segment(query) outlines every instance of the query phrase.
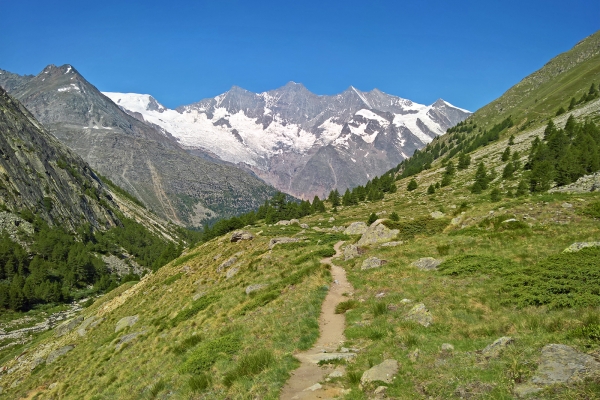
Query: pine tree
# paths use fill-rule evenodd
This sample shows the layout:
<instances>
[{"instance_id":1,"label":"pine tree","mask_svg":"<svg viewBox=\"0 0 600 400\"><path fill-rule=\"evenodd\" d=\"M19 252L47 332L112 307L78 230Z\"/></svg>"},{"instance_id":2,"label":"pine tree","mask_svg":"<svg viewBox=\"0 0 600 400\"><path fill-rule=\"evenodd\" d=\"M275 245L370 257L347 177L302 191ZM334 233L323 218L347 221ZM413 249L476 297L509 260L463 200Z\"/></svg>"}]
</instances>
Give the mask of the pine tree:
<instances>
[{"instance_id":1,"label":"pine tree","mask_svg":"<svg viewBox=\"0 0 600 400\"><path fill-rule=\"evenodd\" d=\"M367 224L370 225L374 223L377 219L377 216L374 212L370 214L368 220L367 219Z\"/></svg>"},{"instance_id":2,"label":"pine tree","mask_svg":"<svg viewBox=\"0 0 600 400\"><path fill-rule=\"evenodd\" d=\"M512 135L509 137L508 145L510 146L514 145L514 138L515 140L514 134L510 134Z\"/></svg>"},{"instance_id":3,"label":"pine tree","mask_svg":"<svg viewBox=\"0 0 600 400\"><path fill-rule=\"evenodd\" d=\"M413 191L417 189L418 185L415 179L414 178L408 183L407 188L408 191Z\"/></svg>"},{"instance_id":4,"label":"pine tree","mask_svg":"<svg viewBox=\"0 0 600 400\"><path fill-rule=\"evenodd\" d=\"M528 193L528 185L526 181L524 179L520 181L516 191L515 194L515 196L520 197Z\"/></svg>"},{"instance_id":5,"label":"pine tree","mask_svg":"<svg viewBox=\"0 0 600 400\"><path fill-rule=\"evenodd\" d=\"M501 160L504 162L508 161L510 157L511 151L510 152L510 147L507 147L503 153L502 152Z\"/></svg>"},{"instance_id":6,"label":"pine tree","mask_svg":"<svg viewBox=\"0 0 600 400\"><path fill-rule=\"evenodd\" d=\"M435 193L435 187L432 183L428 188L427 193L430 194L430 195Z\"/></svg>"},{"instance_id":7,"label":"pine tree","mask_svg":"<svg viewBox=\"0 0 600 400\"><path fill-rule=\"evenodd\" d=\"M392 212L390 216L390 220L395 221L399 221L399 216L396 211Z\"/></svg>"},{"instance_id":8,"label":"pine tree","mask_svg":"<svg viewBox=\"0 0 600 400\"><path fill-rule=\"evenodd\" d=\"M573 96L570 101L570 103L568 109L569 111L574 109L577 103L575 98Z\"/></svg>"},{"instance_id":9,"label":"pine tree","mask_svg":"<svg viewBox=\"0 0 600 400\"><path fill-rule=\"evenodd\" d=\"M490 200L493 202L497 202L501 200L501 193L499 189L498 188L494 188L490 193Z\"/></svg>"},{"instance_id":10,"label":"pine tree","mask_svg":"<svg viewBox=\"0 0 600 400\"><path fill-rule=\"evenodd\" d=\"M459 170L463 170L469 167L469 166L471 162L470 155L469 155L465 153L462 153L459 155L458 166L457 166Z\"/></svg>"},{"instance_id":11,"label":"pine tree","mask_svg":"<svg viewBox=\"0 0 600 400\"><path fill-rule=\"evenodd\" d=\"M480 162L477 170L475 174L475 182L472 188L472 193L481 193L482 190L487 190L490 180L489 175L488 177L487 171L483 162Z\"/></svg>"}]
</instances>

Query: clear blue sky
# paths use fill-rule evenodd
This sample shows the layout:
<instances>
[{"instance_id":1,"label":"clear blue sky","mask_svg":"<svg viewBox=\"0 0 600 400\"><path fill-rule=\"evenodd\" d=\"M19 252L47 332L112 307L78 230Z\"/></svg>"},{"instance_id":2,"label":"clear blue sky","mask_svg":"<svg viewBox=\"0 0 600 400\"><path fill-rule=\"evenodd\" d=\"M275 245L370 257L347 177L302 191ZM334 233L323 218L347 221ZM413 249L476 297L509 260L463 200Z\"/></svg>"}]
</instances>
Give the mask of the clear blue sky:
<instances>
[{"instance_id":1,"label":"clear blue sky","mask_svg":"<svg viewBox=\"0 0 600 400\"><path fill-rule=\"evenodd\" d=\"M291 80L302 83L316 94L337 94L352 85L365 92L374 88L421 103L429 104L440 98L473 111L493 100L528 74L540 68L555 55L568 50L580 40L600 29L600 0L482 1L375 0L317 1L243 1L223 0L201 1L3 1L1 7L0 68L22 74L37 74L48 64L71 64L101 91L150 93L169 108L225 93L233 84L257 92L278 88Z\"/></svg>"}]
</instances>

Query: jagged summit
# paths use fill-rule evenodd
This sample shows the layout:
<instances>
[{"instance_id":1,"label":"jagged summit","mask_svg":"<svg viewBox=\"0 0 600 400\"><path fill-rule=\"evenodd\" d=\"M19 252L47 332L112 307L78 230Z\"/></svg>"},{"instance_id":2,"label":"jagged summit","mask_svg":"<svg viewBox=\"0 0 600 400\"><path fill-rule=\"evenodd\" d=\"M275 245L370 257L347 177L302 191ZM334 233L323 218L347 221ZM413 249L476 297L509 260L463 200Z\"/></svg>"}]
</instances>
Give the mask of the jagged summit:
<instances>
[{"instance_id":1,"label":"jagged summit","mask_svg":"<svg viewBox=\"0 0 600 400\"><path fill-rule=\"evenodd\" d=\"M311 198L315 195L322 196L334 188L341 190L363 184L369 179L386 171L471 114L440 100L431 106L422 105L375 89L365 93L352 86L338 95L315 95L302 84L291 81L279 88L261 93L253 93L236 86L223 94L172 110L149 111L149 104L138 104L141 95L110 93L104 93L116 103L133 112L142 114L145 121L158 125L188 148L207 149L223 160L238 164L251 170L266 181L281 190L303 198Z\"/></svg>"}]
</instances>

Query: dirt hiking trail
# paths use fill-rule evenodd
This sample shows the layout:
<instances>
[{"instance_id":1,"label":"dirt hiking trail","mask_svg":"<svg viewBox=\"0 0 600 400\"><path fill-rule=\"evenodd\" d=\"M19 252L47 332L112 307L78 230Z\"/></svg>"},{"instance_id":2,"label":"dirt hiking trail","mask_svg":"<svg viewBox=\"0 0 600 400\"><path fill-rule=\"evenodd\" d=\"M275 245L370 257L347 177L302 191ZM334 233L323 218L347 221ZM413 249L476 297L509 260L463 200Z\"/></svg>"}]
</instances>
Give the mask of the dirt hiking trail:
<instances>
[{"instance_id":1,"label":"dirt hiking trail","mask_svg":"<svg viewBox=\"0 0 600 400\"><path fill-rule=\"evenodd\" d=\"M280 400L321 399L332 399L343 395L343 388L318 383L324 381L327 376L335 370L334 366L328 365L323 367L318 365L319 360L337 358L350 358L356 355L352 353L337 353L344 340L345 318L344 314L335 314L336 305L348 299L342 293L350 293L354 290L351 284L347 281L345 269L331 263L333 257L321 259L321 263L331 265L332 283L323 303L319 320L320 336L312 349L294 355L301 362L301 366L292 372L289 380L283 388L280 396ZM345 242L341 241L334 245L336 253L334 257L340 256L340 247Z\"/></svg>"}]
</instances>

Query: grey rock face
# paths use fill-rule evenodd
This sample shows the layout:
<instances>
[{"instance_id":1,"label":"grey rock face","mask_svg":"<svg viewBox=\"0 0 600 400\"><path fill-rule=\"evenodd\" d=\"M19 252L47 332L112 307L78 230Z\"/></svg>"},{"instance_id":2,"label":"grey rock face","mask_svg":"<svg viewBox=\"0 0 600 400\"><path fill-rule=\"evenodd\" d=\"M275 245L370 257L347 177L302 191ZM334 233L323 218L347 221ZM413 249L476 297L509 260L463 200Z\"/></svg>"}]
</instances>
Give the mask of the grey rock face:
<instances>
[{"instance_id":1,"label":"grey rock face","mask_svg":"<svg viewBox=\"0 0 600 400\"><path fill-rule=\"evenodd\" d=\"M585 248L592 247L600 247L600 242L576 242L571 245L562 252L567 253L572 253L577 252Z\"/></svg>"},{"instance_id":2,"label":"grey rock face","mask_svg":"<svg viewBox=\"0 0 600 400\"><path fill-rule=\"evenodd\" d=\"M399 365L397 361L392 359L386 359L382 363L375 366L364 372L361 378L361 384L366 384L371 382L380 381L386 383L392 383L395 376L398 372L399 368Z\"/></svg>"},{"instance_id":3,"label":"grey rock face","mask_svg":"<svg viewBox=\"0 0 600 400\"><path fill-rule=\"evenodd\" d=\"M301 240L298 238L284 237L280 237L278 238L272 238L269 243L269 249L273 249L277 244L291 243L298 242Z\"/></svg>"},{"instance_id":4,"label":"grey rock face","mask_svg":"<svg viewBox=\"0 0 600 400\"><path fill-rule=\"evenodd\" d=\"M196 156L183 149L173 137L159 128L135 118L125 112L83 78L71 65L58 66L50 65L34 78L24 80L20 86L10 86L11 94L22 102L25 106L44 126L47 130L81 157L97 171L137 197L160 216L178 224L200 226L203 220L216 216L216 208L221 209L223 216L236 214L256 208L275 192L262 181L248 173L214 158L205 152L195 149Z\"/></svg>"},{"instance_id":5,"label":"grey rock face","mask_svg":"<svg viewBox=\"0 0 600 400\"><path fill-rule=\"evenodd\" d=\"M482 351L482 356L489 358L495 358L499 356L506 347L514 342L513 338L509 337L501 337L493 342L493 343L485 347Z\"/></svg>"},{"instance_id":6,"label":"grey rock face","mask_svg":"<svg viewBox=\"0 0 600 400\"><path fill-rule=\"evenodd\" d=\"M552 344L545 346L542 350L541 359L536 372L529 382L515 386L515 394L521 397L540 391L546 386L556 384L567 384L579 382L586 378L600 378L600 363L591 356L586 354L581 353L569 346L558 344Z\"/></svg>"},{"instance_id":7,"label":"grey rock face","mask_svg":"<svg viewBox=\"0 0 600 400\"><path fill-rule=\"evenodd\" d=\"M56 337L60 337L65 335L71 331L77 326L84 320L84 316L78 316L57 326L55 330L55 335Z\"/></svg>"},{"instance_id":8,"label":"grey rock face","mask_svg":"<svg viewBox=\"0 0 600 400\"><path fill-rule=\"evenodd\" d=\"M117 322L115 329L115 333L132 326L139 320L139 316L137 315L133 315L135 316L130 316L124 317Z\"/></svg>"},{"instance_id":9,"label":"grey rock face","mask_svg":"<svg viewBox=\"0 0 600 400\"><path fill-rule=\"evenodd\" d=\"M360 255L360 251L359 247L353 244L351 244L344 247L344 260L346 261L354 258L359 256Z\"/></svg>"},{"instance_id":10,"label":"grey rock face","mask_svg":"<svg viewBox=\"0 0 600 400\"><path fill-rule=\"evenodd\" d=\"M414 306L405 317L406 320L413 321L425 327L430 326L433 321L433 316L423 303L419 303Z\"/></svg>"},{"instance_id":11,"label":"grey rock face","mask_svg":"<svg viewBox=\"0 0 600 400\"><path fill-rule=\"evenodd\" d=\"M230 242L236 242L248 240L252 240L254 239L254 235L252 235L252 233L245 231L237 231L233 233L231 237Z\"/></svg>"},{"instance_id":12,"label":"grey rock face","mask_svg":"<svg viewBox=\"0 0 600 400\"><path fill-rule=\"evenodd\" d=\"M64 355L73 349L74 349L74 345L68 345L63 347L62 347L50 353L47 358L46 361L47 364L51 364Z\"/></svg>"},{"instance_id":13,"label":"grey rock face","mask_svg":"<svg viewBox=\"0 0 600 400\"><path fill-rule=\"evenodd\" d=\"M421 270L428 271L437 269L437 268L442 262L442 260L438 260L431 257L425 257L411 263L411 265Z\"/></svg>"},{"instance_id":14,"label":"grey rock face","mask_svg":"<svg viewBox=\"0 0 600 400\"><path fill-rule=\"evenodd\" d=\"M375 268L377 268L387 263L387 261L386 260L382 260L376 257L370 257L366 259L365 259L362 264L361 266L361 270L365 270Z\"/></svg>"},{"instance_id":15,"label":"grey rock face","mask_svg":"<svg viewBox=\"0 0 600 400\"><path fill-rule=\"evenodd\" d=\"M349 235L360 235L364 234L367 230L368 229L368 225L364 222L353 222L344 230L344 234Z\"/></svg>"},{"instance_id":16,"label":"grey rock face","mask_svg":"<svg viewBox=\"0 0 600 400\"><path fill-rule=\"evenodd\" d=\"M391 241L399 232L399 230L395 229L392 230L380 223L376 222L368 228L357 243L358 246L363 246L381 243Z\"/></svg>"}]
</instances>

